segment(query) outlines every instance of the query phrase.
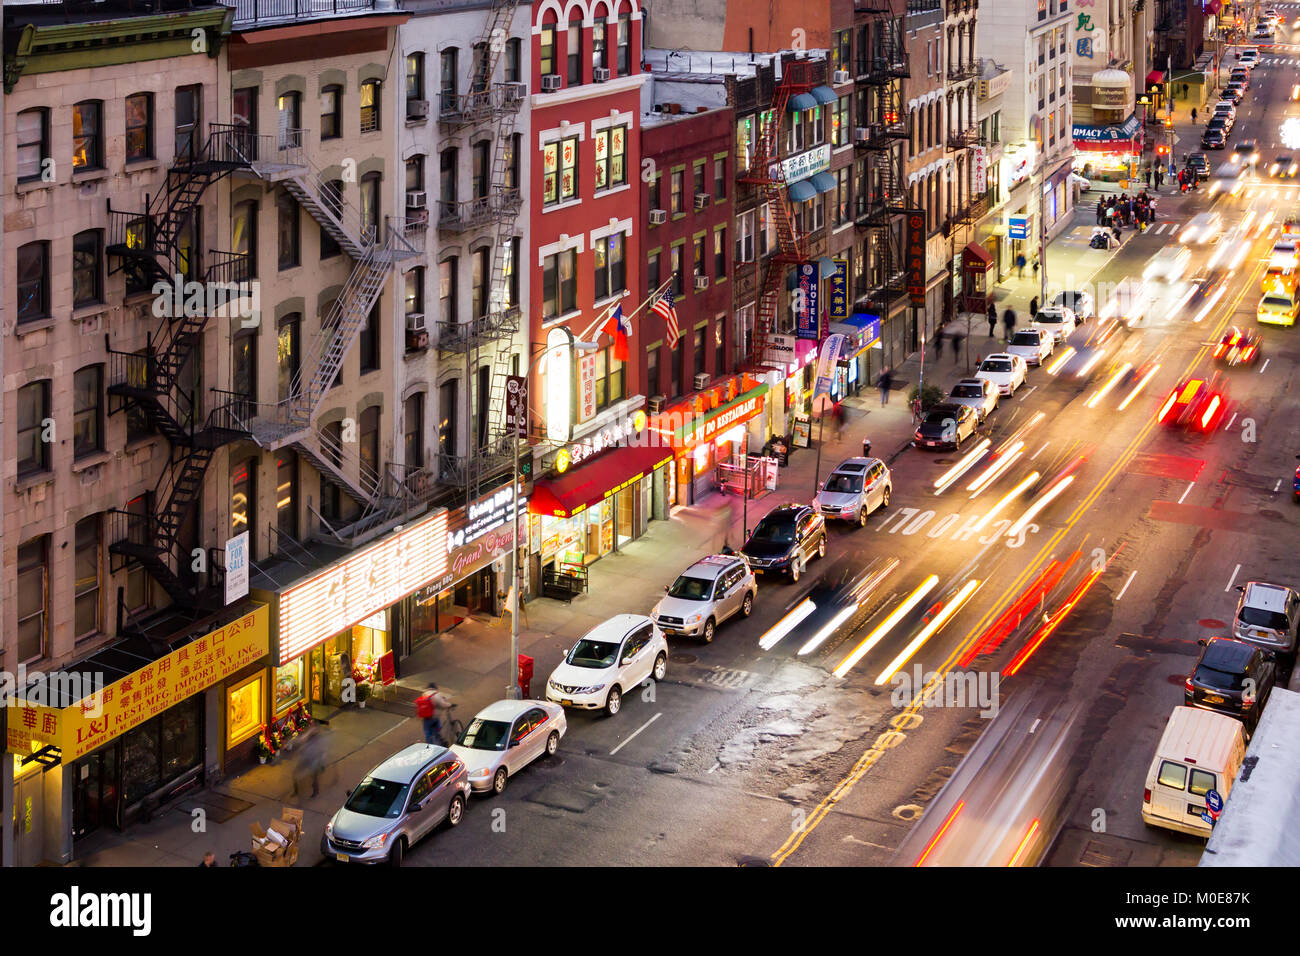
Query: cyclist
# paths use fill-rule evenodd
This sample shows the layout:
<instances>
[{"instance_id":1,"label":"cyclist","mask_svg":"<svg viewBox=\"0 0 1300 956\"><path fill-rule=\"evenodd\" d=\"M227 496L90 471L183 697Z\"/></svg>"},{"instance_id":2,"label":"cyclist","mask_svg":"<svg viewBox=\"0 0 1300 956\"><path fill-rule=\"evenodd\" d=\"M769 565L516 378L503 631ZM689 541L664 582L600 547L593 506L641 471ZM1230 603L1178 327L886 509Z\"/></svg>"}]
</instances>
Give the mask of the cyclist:
<instances>
[{"instance_id":1,"label":"cyclist","mask_svg":"<svg viewBox=\"0 0 1300 956\"><path fill-rule=\"evenodd\" d=\"M452 705L451 699L441 692L435 682L430 682L426 691L417 698L416 705L417 716L422 718L426 743L443 742L442 725L440 715L445 713Z\"/></svg>"}]
</instances>

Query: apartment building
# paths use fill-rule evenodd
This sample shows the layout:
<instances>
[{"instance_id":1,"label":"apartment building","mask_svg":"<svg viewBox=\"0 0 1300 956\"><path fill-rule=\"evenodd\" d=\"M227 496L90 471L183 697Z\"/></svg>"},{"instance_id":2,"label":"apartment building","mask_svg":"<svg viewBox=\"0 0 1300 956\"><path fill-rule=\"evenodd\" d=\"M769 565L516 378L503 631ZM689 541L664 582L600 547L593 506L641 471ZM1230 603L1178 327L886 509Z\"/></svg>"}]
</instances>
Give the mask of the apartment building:
<instances>
[{"instance_id":1,"label":"apartment building","mask_svg":"<svg viewBox=\"0 0 1300 956\"><path fill-rule=\"evenodd\" d=\"M1186 70L1192 68L1204 51L1206 38L1207 4L1186 2L1186 0L1148 0L1153 10L1153 29L1154 37L1152 70Z\"/></svg>"},{"instance_id":2,"label":"apartment building","mask_svg":"<svg viewBox=\"0 0 1300 956\"><path fill-rule=\"evenodd\" d=\"M974 240L983 247L992 265L992 277L999 281L1006 277L1012 264L1004 208L1008 195L1004 182L1005 157L1004 152L1003 115L1004 97L1012 86L1012 68L1003 66L988 58L981 58L977 85L976 120L978 127L978 141L972 152L974 166L972 184L973 191L984 196L984 211L977 221ZM967 290L968 297L975 290Z\"/></svg>"}]
</instances>

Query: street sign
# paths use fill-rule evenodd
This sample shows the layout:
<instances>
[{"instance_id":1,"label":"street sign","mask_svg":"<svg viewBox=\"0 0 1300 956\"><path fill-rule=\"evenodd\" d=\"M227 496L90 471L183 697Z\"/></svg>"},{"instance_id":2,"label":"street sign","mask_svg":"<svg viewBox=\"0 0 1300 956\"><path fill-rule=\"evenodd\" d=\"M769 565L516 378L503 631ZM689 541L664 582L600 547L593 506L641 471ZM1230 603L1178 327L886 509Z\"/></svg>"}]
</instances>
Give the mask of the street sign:
<instances>
[{"instance_id":1,"label":"street sign","mask_svg":"<svg viewBox=\"0 0 1300 956\"><path fill-rule=\"evenodd\" d=\"M1025 240L1029 238L1030 219L1030 215L1010 215L1008 218L1008 238L1015 240Z\"/></svg>"},{"instance_id":2,"label":"street sign","mask_svg":"<svg viewBox=\"0 0 1300 956\"><path fill-rule=\"evenodd\" d=\"M528 400L528 381L526 376L519 376L509 375L506 381L506 421L507 429L510 433L520 436L526 435Z\"/></svg>"},{"instance_id":3,"label":"street sign","mask_svg":"<svg viewBox=\"0 0 1300 956\"><path fill-rule=\"evenodd\" d=\"M1216 790L1211 789L1206 795L1206 804L1210 812L1216 816L1223 810L1223 800L1221 794Z\"/></svg>"}]
</instances>

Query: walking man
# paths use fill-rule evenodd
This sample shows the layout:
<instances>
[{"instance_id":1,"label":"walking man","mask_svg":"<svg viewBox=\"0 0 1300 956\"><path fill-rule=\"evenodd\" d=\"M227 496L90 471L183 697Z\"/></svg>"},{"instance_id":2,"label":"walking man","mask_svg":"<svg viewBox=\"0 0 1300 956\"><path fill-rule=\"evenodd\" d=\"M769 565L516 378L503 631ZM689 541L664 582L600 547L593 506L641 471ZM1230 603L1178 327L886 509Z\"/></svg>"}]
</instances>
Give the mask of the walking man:
<instances>
[{"instance_id":1,"label":"walking man","mask_svg":"<svg viewBox=\"0 0 1300 956\"><path fill-rule=\"evenodd\" d=\"M1197 110L1194 106L1191 111L1191 120L1195 123L1197 119Z\"/></svg>"},{"instance_id":2,"label":"walking man","mask_svg":"<svg viewBox=\"0 0 1300 956\"><path fill-rule=\"evenodd\" d=\"M958 364L960 360L960 348L964 340L964 336L960 331L956 331L952 337L952 344L954 356L954 364Z\"/></svg>"},{"instance_id":3,"label":"walking man","mask_svg":"<svg viewBox=\"0 0 1300 956\"><path fill-rule=\"evenodd\" d=\"M881 373L878 379L878 384L881 395L881 406L888 405L889 393L892 387L892 373L887 366Z\"/></svg>"},{"instance_id":4,"label":"walking man","mask_svg":"<svg viewBox=\"0 0 1300 956\"><path fill-rule=\"evenodd\" d=\"M1003 322L1005 334L1004 340L1009 341L1016 326L1016 315L1012 309L1008 308L1004 311L1003 318Z\"/></svg>"},{"instance_id":5,"label":"walking man","mask_svg":"<svg viewBox=\"0 0 1300 956\"><path fill-rule=\"evenodd\" d=\"M1162 187L1164 177L1162 167L1157 167L1155 171L1155 185L1157 190Z\"/></svg>"},{"instance_id":6,"label":"walking man","mask_svg":"<svg viewBox=\"0 0 1300 956\"><path fill-rule=\"evenodd\" d=\"M1152 184L1153 172L1149 167L1146 171L1145 180L1149 188Z\"/></svg>"},{"instance_id":7,"label":"walking man","mask_svg":"<svg viewBox=\"0 0 1300 956\"><path fill-rule=\"evenodd\" d=\"M1104 204L1102 200L1098 199L1096 207L1096 221L1097 225L1101 225L1103 221L1104 211Z\"/></svg>"},{"instance_id":8,"label":"walking man","mask_svg":"<svg viewBox=\"0 0 1300 956\"><path fill-rule=\"evenodd\" d=\"M1026 257L1022 253L1017 255L1016 263L1018 272L1018 277L1023 278L1023 272L1024 268L1027 263Z\"/></svg>"},{"instance_id":9,"label":"walking man","mask_svg":"<svg viewBox=\"0 0 1300 956\"><path fill-rule=\"evenodd\" d=\"M1035 321L1039 306L1039 301L1036 296L1030 299L1029 310L1031 322Z\"/></svg>"},{"instance_id":10,"label":"walking man","mask_svg":"<svg viewBox=\"0 0 1300 956\"><path fill-rule=\"evenodd\" d=\"M987 316L989 327L989 338L995 337L995 331L997 316L995 305L991 302L988 307Z\"/></svg>"}]
</instances>

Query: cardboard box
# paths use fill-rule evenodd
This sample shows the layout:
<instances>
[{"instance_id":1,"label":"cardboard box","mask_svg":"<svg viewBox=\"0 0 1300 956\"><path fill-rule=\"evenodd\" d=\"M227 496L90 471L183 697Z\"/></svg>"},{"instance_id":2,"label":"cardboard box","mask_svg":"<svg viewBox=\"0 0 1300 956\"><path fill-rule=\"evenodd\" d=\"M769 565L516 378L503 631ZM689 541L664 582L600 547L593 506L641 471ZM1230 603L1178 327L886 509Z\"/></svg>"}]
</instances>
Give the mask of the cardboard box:
<instances>
[{"instance_id":1,"label":"cardboard box","mask_svg":"<svg viewBox=\"0 0 1300 956\"><path fill-rule=\"evenodd\" d=\"M304 810L288 807L282 809L281 819L294 824L298 829L301 834L303 828Z\"/></svg>"},{"instance_id":2,"label":"cardboard box","mask_svg":"<svg viewBox=\"0 0 1300 956\"><path fill-rule=\"evenodd\" d=\"M286 866L287 853L284 847L266 845L254 846L253 853L260 866Z\"/></svg>"},{"instance_id":3,"label":"cardboard box","mask_svg":"<svg viewBox=\"0 0 1300 956\"><path fill-rule=\"evenodd\" d=\"M285 820L273 820L268 829L283 837L286 845L291 846L295 845L298 841L300 831L298 826Z\"/></svg>"}]
</instances>

